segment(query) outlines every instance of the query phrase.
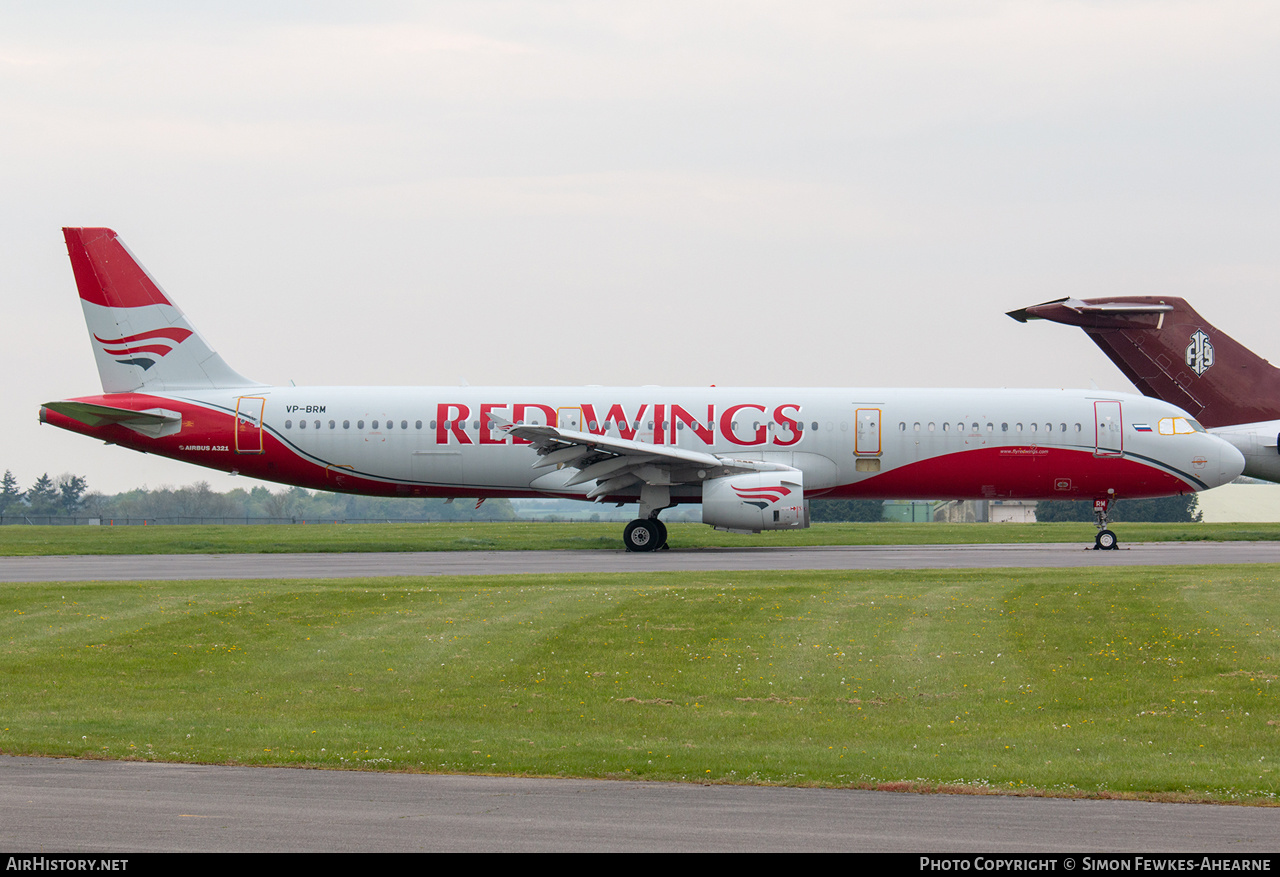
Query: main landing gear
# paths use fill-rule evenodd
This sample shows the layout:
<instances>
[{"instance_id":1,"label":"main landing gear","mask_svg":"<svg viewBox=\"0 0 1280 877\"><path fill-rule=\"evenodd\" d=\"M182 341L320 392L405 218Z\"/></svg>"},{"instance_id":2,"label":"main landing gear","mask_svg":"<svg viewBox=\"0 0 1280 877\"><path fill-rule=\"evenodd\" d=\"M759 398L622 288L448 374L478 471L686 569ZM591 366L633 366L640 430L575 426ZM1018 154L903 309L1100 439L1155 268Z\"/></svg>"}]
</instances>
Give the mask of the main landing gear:
<instances>
[{"instance_id":1,"label":"main landing gear","mask_svg":"<svg viewBox=\"0 0 1280 877\"><path fill-rule=\"evenodd\" d=\"M623 539L624 546L628 552L641 552L667 549L667 528L658 518L658 514L661 510L672 507L669 485L653 485L645 483L641 489L639 511L640 517L628 524L624 530Z\"/></svg>"},{"instance_id":2,"label":"main landing gear","mask_svg":"<svg viewBox=\"0 0 1280 877\"><path fill-rule=\"evenodd\" d=\"M1113 496L1094 500L1094 511L1098 532L1095 537L1094 550L1115 550L1119 548L1117 535L1106 526L1110 523L1110 511L1115 501Z\"/></svg>"},{"instance_id":3,"label":"main landing gear","mask_svg":"<svg viewBox=\"0 0 1280 877\"><path fill-rule=\"evenodd\" d=\"M624 530L623 540L626 550L630 552L638 552L659 550L667 548L667 530L664 523L656 518L638 519L629 523Z\"/></svg>"}]
</instances>

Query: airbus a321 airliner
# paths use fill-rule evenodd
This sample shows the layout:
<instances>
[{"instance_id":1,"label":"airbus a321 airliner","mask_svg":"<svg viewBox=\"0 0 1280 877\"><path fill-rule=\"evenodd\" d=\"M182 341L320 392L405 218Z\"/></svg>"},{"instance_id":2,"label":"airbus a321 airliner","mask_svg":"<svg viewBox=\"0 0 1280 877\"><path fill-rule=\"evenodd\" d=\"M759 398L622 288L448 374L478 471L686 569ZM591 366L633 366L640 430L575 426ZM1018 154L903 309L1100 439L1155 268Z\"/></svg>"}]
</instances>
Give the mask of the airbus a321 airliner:
<instances>
[{"instance_id":1,"label":"airbus a321 airliner","mask_svg":"<svg viewBox=\"0 0 1280 877\"><path fill-rule=\"evenodd\" d=\"M503 387L282 387L259 384L230 369L109 228L66 228L64 233L104 393L44 404L40 421L115 444L228 472L312 489L401 497L557 497L639 504L639 516L624 529L623 544L632 552L662 548L667 536L658 513L678 503L701 503L703 521L718 529L747 532L808 527L810 498L943 499L1093 499L1099 527L1094 547L1115 548L1118 541L1106 525L1115 500L1185 494L1229 482L1241 473L1245 460L1236 448L1203 430L1181 409L1153 398L1108 392L1055 390Z\"/></svg>"}]
</instances>

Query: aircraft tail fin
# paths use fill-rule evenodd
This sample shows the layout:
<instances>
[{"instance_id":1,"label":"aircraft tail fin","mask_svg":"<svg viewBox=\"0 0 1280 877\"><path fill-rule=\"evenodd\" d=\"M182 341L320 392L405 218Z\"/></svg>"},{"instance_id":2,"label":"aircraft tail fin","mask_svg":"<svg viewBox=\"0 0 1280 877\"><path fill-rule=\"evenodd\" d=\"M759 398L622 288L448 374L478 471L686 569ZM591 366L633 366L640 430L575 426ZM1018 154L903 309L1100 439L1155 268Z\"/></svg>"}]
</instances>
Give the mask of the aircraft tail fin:
<instances>
[{"instance_id":1,"label":"aircraft tail fin","mask_svg":"<svg viewBox=\"0 0 1280 877\"><path fill-rule=\"evenodd\" d=\"M104 392L108 393L259 386L231 369L200 335L110 228L64 228L63 231Z\"/></svg>"},{"instance_id":2,"label":"aircraft tail fin","mask_svg":"<svg viewBox=\"0 0 1280 877\"><path fill-rule=\"evenodd\" d=\"M1207 322L1184 299L1156 297L1123 297L1093 300L1061 299L1009 312L1009 316L1020 321L1043 319L1080 327L1143 394L1184 408L1208 428L1280 419L1280 370Z\"/></svg>"}]
</instances>

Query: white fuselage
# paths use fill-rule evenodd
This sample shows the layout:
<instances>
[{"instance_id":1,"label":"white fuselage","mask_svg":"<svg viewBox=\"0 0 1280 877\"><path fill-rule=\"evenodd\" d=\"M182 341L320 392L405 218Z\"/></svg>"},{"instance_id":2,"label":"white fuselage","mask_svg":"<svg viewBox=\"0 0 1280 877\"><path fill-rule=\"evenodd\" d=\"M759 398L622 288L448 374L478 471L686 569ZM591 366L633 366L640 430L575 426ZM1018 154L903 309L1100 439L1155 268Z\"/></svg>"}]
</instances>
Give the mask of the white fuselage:
<instances>
[{"instance_id":1,"label":"white fuselage","mask_svg":"<svg viewBox=\"0 0 1280 877\"><path fill-rule=\"evenodd\" d=\"M168 396L174 403L239 415L238 436L192 423L151 450L213 467L297 483L282 459L280 476L263 470L261 458L275 456L272 439L297 460L318 468L331 489L356 491L352 479L386 484L391 492L425 495L585 495L593 484L568 485L572 469L533 469L538 457L526 443L502 431L498 423L540 423L591 434L747 460L771 461L803 471L806 495L854 495L933 498L1034 497L1084 498L1113 489L1118 496L1195 491L1236 478L1241 461L1229 445L1203 432L1163 435L1156 426L1161 419L1186 416L1172 405L1139 396L1093 391L1043 390L505 387L359 388L331 387L204 391ZM1147 485L1132 485L1134 469L1112 464L1128 460L1152 471ZM246 420L260 409L262 438L257 444ZM700 487L695 481L672 492L692 498Z\"/></svg>"}]
</instances>

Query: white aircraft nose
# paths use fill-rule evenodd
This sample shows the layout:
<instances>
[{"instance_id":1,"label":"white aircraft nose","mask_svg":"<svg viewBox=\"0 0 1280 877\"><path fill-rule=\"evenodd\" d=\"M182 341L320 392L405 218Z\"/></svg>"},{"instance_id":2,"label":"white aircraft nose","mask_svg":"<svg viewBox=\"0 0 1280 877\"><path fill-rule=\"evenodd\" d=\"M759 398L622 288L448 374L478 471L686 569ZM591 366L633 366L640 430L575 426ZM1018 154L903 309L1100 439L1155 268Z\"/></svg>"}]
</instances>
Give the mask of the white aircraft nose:
<instances>
[{"instance_id":1,"label":"white aircraft nose","mask_svg":"<svg viewBox=\"0 0 1280 877\"><path fill-rule=\"evenodd\" d=\"M1242 474L1245 467L1245 459L1241 451L1231 443L1213 436L1217 440L1219 461L1217 480L1206 479L1211 487L1229 483Z\"/></svg>"}]
</instances>

